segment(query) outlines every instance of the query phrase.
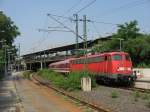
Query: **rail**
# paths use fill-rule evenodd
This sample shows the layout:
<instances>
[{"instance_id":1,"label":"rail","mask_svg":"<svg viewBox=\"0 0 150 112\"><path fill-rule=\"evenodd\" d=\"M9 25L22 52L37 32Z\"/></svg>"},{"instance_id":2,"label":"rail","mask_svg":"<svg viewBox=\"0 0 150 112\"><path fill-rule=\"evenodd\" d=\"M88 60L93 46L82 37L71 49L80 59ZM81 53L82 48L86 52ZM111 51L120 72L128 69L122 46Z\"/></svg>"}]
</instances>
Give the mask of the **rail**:
<instances>
[{"instance_id":1,"label":"rail","mask_svg":"<svg viewBox=\"0 0 150 112\"><path fill-rule=\"evenodd\" d=\"M68 93L64 91L62 91L57 88L56 88L48 83L48 82L45 83L40 80L39 78L34 75L32 75L33 80L35 80L39 83L46 86L47 87L52 89L56 91L57 92L61 93L61 94L70 98L75 101L79 101L81 104L86 105L91 108L97 110L99 112L113 112L109 109L107 109L102 106L100 106L96 104L85 101L80 99L76 97L71 95Z\"/></svg>"}]
</instances>

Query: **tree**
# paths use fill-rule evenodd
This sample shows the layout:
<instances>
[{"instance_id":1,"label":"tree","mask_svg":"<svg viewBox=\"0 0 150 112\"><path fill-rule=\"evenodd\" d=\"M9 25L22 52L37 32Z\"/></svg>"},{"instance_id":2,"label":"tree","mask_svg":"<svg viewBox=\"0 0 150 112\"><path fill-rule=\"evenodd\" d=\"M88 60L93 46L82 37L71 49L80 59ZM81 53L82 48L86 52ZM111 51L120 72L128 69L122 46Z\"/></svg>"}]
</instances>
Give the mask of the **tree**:
<instances>
[{"instance_id":1,"label":"tree","mask_svg":"<svg viewBox=\"0 0 150 112\"><path fill-rule=\"evenodd\" d=\"M99 44L94 46L92 50L93 51L97 52L112 51L116 51L116 50L118 51L120 46L120 42L119 39L123 39L123 41L126 41L130 39L133 39L141 35L139 32L139 28L137 26L138 24L136 20L132 21L128 23L126 23L119 25L118 24L118 28L117 32L112 35L111 40L108 40L104 42L100 42Z\"/></svg>"},{"instance_id":2,"label":"tree","mask_svg":"<svg viewBox=\"0 0 150 112\"><path fill-rule=\"evenodd\" d=\"M4 61L3 63L4 57L4 49L2 49L3 45L2 47L2 41L5 40L6 40L5 44L6 46L7 44L8 48L12 48L13 47L12 44L13 43L15 38L19 35L20 35L20 33L18 29L18 28L11 19L11 18L6 16L1 10L0 13L0 42L1 40L0 45L0 75L1 73L3 70L2 70L4 66Z\"/></svg>"},{"instance_id":3,"label":"tree","mask_svg":"<svg viewBox=\"0 0 150 112\"><path fill-rule=\"evenodd\" d=\"M93 45L92 52L102 52L115 51L119 51L119 43L117 39L112 39L105 41L101 41L97 44L94 46Z\"/></svg>"},{"instance_id":4,"label":"tree","mask_svg":"<svg viewBox=\"0 0 150 112\"><path fill-rule=\"evenodd\" d=\"M113 34L111 40L108 40L104 42L99 42L99 44L95 45L92 49L92 51L97 52L114 51L118 51L120 46L119 39L123 39L122 44L122 50L128 52L130 55L132 59L134 66L138 66L139 65L144 66L142 65L150 66L150 35L146 34L139 33L139 28L136 26L138 25L137 21L131 21L131 22L123 24L118 26L118 28L117 32Z\"/></svg>"},{"instance_id":5,"label":"tree","mask_svg":"<svg viewBox=\"0 0 150 112\"><path fill-rule=\"evenodd\" d=\"M150 59L149 61L150 57L150 43L149 45L150 41L150 35L141 35L143 36L139 36L138 38L127 40L129 41L124 42L124 50L129 53L132 59L132 62L133 60L135 66L142 65L140 64L148 65L149 67L150 63Z\"/></svg>"},{"instance_id":6,"label":"tree","mask_svg":"<svg viewBox=\"0 0 150 112\"><path fill-rule=\"evenodd\" d=\"M138 26L137 28L138 23L136 20L132 21L128 23L127 22L123 24L119 25L118 26L117 34L116 32L112 37L115 38L120 38L126 40L130 39L133 38L131 39L135 38L140 35L139 30Z\"/></svg>"},{"instance_id":7,"label":"tree","mask_svg":"<svg viewBox=\"0 0 150 112\"><path fill-rule=\"evenodd\" d=\"M20 35L20 31L19 33L18 28L11 19L11 18L6 16L1 10L0 13L0 42L2 40L6 40L7 45L11 46L14 41L15 38L19 35Z\"/></svg>"}]
</instances>

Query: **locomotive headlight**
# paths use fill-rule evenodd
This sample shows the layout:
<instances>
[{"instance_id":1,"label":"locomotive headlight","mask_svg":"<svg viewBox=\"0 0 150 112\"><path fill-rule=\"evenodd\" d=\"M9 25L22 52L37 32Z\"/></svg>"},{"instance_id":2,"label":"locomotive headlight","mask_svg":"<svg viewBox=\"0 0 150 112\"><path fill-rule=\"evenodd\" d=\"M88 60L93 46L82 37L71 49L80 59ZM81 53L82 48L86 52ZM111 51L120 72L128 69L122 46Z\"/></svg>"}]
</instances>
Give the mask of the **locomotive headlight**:
<instances>
[{"instance_id":1,"label":"locomotive headlight","mask_svg":"<svg viewBox=\"0 0 150 112\"><path fill-rule=\"evenodd\" d=\"M123 70L131 71L132 70L131 67L118 67L117 71L125 71Z\"/></svg>"},{"instance_id":2,"label":"locomotive headlight","mask_svg":"<svg viewBox=\"0 0 150 112\"><path fill-rule=\"evenodd\" d=\"M125 67L118 67L117 71L121 71L125 70Z\"/></svg>"},{"instance_id":3,"label":"locomotive headlight","mask_svg":"<svg viewBox=\"0 0 150 112\"><path fill-rule=\"evenodd\" d=\"M131 71L132 70L131 67L128 67L127 70Z\"/></svg>"}]
</instances>

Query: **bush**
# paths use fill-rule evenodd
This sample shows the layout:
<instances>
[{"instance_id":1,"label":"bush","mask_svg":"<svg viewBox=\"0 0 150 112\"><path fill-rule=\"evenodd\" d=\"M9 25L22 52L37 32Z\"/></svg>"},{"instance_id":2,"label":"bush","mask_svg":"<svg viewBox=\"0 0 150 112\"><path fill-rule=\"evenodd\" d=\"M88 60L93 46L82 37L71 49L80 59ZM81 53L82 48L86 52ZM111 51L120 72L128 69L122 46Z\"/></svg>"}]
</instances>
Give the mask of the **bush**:
<instances>
[{"instance_id":1,"label":"bush","mask_svg":"<svg viewBox=\"0 0 150 112\"><path fill-rule=\"evenodd\" d=\"M112 91L111 96L113 98L118 98L118 93L116 91Z\"/></svg>"},{"instance_id":2,"label":"bush","mask_svg":"<svg viewBox=\"0 0 150 112\"><path fill-rule=\"evenodd\" d=\"M0 80L2 80L4 76L4 75L0 73Z\"/></svg>"},{"instance_id":3,"label":"bush","mask_svg":"<svg viewBox=\"0 0 150 112\"><path fill-rule=\"evenodd\" d=\"M88 72L84 71L82 72L73 72L69 73L69 74L65 83L65 88L69 89L67 90L81 89L81 78L86 77L90 77L91 79L91 86L94 87L96 86L96 83L94 77Z\"/></svg>"},{"instance_id":4,"label":"bush","mask_svg":"<svg viewBox=\"0 0 150 112\"><path fill-rule=\"evenodd\" d=\"M51 83L58 87L61 87L65 79L66 78L62 75L49 69L45 69L38 71L38 73L37 74L44 78L45 79L51 80L50 81Z\"/></svg>"},{"instance_id":5,"label":"bush","mask_svg":"<svg viewBox=\"0 0 150 112\"><path fill-rule=\"evenodd\" d=\"M148 100L147 105L150 109L150 100Z\"/></svg>"},{"instance_id":6,"label":"bush","mask_svg":"<svg viewBox=\"0 0 150 112\"><path fill-rule=\"evenodd\" d=\"M150 95L146 93L144 95L143 93L142 99L145 100L150 100Z\"/></svg>"},{"instance_id":7,"label":"bush","mask_svg":"<svg viewBox=\"0 0 150 112\"><path fill-rule=\"evenodd\" d=\"M30 79L30 74L31 76L32 71L25 71L24 73L23 71L23 76L28 79Z\"/></svg>"},{"instance_id":8,"label":"bush","mask_svg":"<svg viewBox=\"0 0 150 112\"><path fill-rule=\"evenodd\" d=\"M5 72L4 74L4 69L1 65L1 62L0 64L0 79L1 81L4 77Z\"/></svg>"},{"instance_id":9,"label":"bush","mask_svg":"<svg viewBox=\"0 0 150 112\"><path fill-rule=\"evenodd\" d=\"M150 64L141 63L137 65L138 68L142 68L140 67L145 68L150 68Z\"/></svg>"},{"instance_id":10,"label":"bush","mask_svg":"<svg viewBox=\"0 0 150 112\"><path fill-rule=\"evenodd\" d=\"M89 77L87 76L91 77L92 81L92 87L95 87L96 85L95 79L87 72L72 72L68 74L65 76L59 73L53 71L49 69L46 69L38 71L38 73L37 74L46 79L50 80L51 83L56 86L63 89L70 91L77 90L81 89L81 78L84 77Z\"/></svg>"},{"instance_id":11,"label":"bush","mask_svg":"<svg viewBox=\"0 0 150 112\"><path fill-rule=\"evenodd\" d=\"M133 94L134 96L134 100L137 101L138 101L139 96L140 98L140 93L137 91L136 90Z\"/></svg>"}]
</instances>

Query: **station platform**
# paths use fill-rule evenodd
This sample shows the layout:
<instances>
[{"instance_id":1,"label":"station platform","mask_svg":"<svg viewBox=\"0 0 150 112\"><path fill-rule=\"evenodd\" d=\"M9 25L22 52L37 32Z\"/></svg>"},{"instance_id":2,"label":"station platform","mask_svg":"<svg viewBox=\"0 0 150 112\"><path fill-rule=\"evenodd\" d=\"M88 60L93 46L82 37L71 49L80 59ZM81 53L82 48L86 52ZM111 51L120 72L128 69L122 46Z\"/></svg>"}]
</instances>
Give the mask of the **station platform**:
<instances>
[{"instance_id":1,"label":"station platform","mask_svg":"<svg viewBox=\"0 0 150 112\"><path fill-rule=\"evenodd\" d=\"M137 77L137 81L140 81L145 82L143 81L148 82L150 82L150 68L135 68L133 69L134 73L136 72Z\"/></svg>"},{"instance_id":2,"label":"station platform","mask_svg":"<svg viewBox=\"0 0 150 112\"><path fill-rule=\"evenodd\" d=\"M150 89L150 68L135 68L133 69L134 73L136 73L137 78L135 83L135 87L139 88Z\"/></svg>"}]
</instances>

